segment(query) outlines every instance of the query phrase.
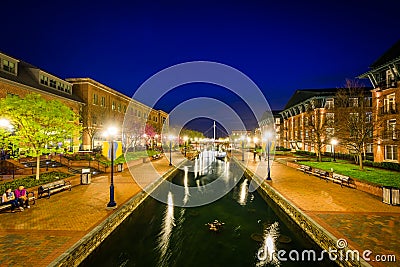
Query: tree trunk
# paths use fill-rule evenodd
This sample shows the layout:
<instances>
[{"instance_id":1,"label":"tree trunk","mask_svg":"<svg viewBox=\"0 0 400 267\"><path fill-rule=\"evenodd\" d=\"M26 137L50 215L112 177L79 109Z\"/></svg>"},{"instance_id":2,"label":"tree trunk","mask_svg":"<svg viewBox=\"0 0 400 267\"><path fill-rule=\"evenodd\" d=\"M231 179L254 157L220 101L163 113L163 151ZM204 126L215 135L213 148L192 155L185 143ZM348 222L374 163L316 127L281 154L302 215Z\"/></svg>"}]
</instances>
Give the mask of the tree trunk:
<instances>
[{"instance_id":1,"label":"tree trunk","mask_svg":"<svg viewBox=\"0 0 400 267\"><path fill-rule=\"evenodd\" d=\"M40 156L37 156L36 171L36 180L39 180L40 168Z\"/></svg>"},{"instance_id":2,"label":"tree trunk","mask_svg":"<svg viewBox=\"0 0 400 267\"><path fill-rule=\"evenodd\" d=\"M362 170L363 170L363 165L362 152L360 152L358 156L359 160L359 169Z\"/></svg>"}]
</instances>

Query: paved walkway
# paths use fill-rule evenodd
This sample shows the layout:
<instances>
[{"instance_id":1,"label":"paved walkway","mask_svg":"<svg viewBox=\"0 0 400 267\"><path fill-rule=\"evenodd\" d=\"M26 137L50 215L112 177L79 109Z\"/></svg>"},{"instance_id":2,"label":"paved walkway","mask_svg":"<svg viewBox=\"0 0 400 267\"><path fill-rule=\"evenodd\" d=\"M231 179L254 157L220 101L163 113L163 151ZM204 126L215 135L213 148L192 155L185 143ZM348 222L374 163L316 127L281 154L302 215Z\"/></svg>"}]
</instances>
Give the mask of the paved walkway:
<instances>
[{"instance_id":1,"label":"paved walkway","mask_svg":"<svg viewBox=\"0 0 400 267\"><path fill-rule=\"evenodd\" d=\"M47 266L54 260L115 211L106 209L109 198L109 174L93 178L91 184L74 186L71 191L66 191L55 194L49 199L40 199L29 209L17 213L4 212L0 213L0 266L17 266L22 264L26 266ZM133 179L128 169L120 173L116 172L114 177L115 191L115 200L119 208L129 199L142 190ZM171 168L167 159L164 157L157 160L131 167L134 170L139 170L143 177L147 177L148 182L153 181ZM174 154L174 164L184 159Z\"/></svg>"},{"instance_id":2,"label":"paved walkway","mask_svg":"<svg viewBox=\"0 0 400 267\"><path fill-rule=\"evenodd\" d=\"M360 255L365 250L370 250L374 253L369 258L374 259L376 255L396 255L397 263L388 263L368 262L373 266L400 266L400 206L393 206L382 203L382 199L364 192L346 187L319 179L315 176L306 174L295 169L274 161L271 167L271 175L272 181L268 183L275 189L337 238L343 238L348 242L349 246L360 251ZM252 152L245 155L245 163L249 169L255 171L262 177L266 177L267 166L266 161L258 161L254 162ZM241 153L234 154L237 159L241 160ZM275 159L279 159L278 155Z\"/></svg>"}]
</instances>

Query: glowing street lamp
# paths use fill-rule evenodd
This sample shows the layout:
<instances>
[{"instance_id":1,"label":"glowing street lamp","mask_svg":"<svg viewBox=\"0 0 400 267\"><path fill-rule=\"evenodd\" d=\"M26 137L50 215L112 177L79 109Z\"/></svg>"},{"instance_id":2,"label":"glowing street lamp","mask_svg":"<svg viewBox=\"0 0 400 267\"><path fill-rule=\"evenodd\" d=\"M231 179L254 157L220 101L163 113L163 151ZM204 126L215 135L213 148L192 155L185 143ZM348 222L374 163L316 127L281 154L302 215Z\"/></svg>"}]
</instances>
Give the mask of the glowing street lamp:
<instances>
[{"instance_id":1,"label":"glowing street lamp","mask_svg":"<svg viewBox=\"0 0 400 267\"><path fill-rule=\"evenodd\" d=\"M272 136L272 133L268 131L265 135L266 142L267 158L267 180L272 180L270 174L270 144Z\"/></svg>"},{"instance_id":2,"label":"glowing street lamp","mask_svg":"<svg viewBox=\"0 0 400 267\"><path fill-rule=\"evenodd\" d=\"M169 166L172 166L172 141L174 138L175 137L171 135L170 134L168 138L169 140L169 149L170 155Z\"/></svg>"},{"instance_id":3,"label":"glowing street lamp","mask_svg":"<svg viewBox=\"0 0 400 267\"><path fill-rule=\"evenodd\" d=\"M244 161L244 142L245 138L243 134L240 139L242 142L242 161Z\"/></svg>"},{"instance_id":4,"label":"glowing street lamp","mask_svg":"<svg viewBox=\"0 0 400 267\"><path fill-rule=\"evenodd\" d=\"M258 138L257 137L253 137L253 141L255 145L258 143Z\"/></svg>"},{"instance_id":5,"label":"glowing street lamp","mask_svg":"<svg viewBox=\"0 0 400 267\"><path fill-rule=\"evenodd\" d=\"M9 120L5 119L6 118L1 118L0 121L0 127L2 128L6 128L12 130L12 126Z\"/></svg>"},{"instance_id":6,"label":"glowing street lamp","mask_svg":"<svg viewBox=\"0 0 400 267\"><path fill-rule=\"evenodd\" d=\"M110 193L110 199L108 204L107 205L108 208L116 208L116 204L117 205L114 199L114 184L113 180L114 176L114 138L118 131L116 127L109 127L105 133L103 134L107 137L110 137L111 141L111 166Z\"/></svg>"},{"instance_id":7,"label":"glowing street lamp","mask_svg":"<svg viewBox=\"0 0 400 267\"><path fill-rule=\"evenodd\" d=\"M333 161L336 162L335 155L335 146L336 144L337 146L338 142L336 139L332 139L331 142L332 147L332 151L331 151L333 155Z\"/></svg>"},{"instance_id":8,"label":"glowing street lamp","mask_svg":"<svg viewBox=\"0 0 400 267\"><path fill-rule=\"evenodd\" d=\"M183 137L184 143L184 154L185 158L187 154L187 145L186 144L188 140L188 137L186 136Z\"/></svg>"}]
</instances>

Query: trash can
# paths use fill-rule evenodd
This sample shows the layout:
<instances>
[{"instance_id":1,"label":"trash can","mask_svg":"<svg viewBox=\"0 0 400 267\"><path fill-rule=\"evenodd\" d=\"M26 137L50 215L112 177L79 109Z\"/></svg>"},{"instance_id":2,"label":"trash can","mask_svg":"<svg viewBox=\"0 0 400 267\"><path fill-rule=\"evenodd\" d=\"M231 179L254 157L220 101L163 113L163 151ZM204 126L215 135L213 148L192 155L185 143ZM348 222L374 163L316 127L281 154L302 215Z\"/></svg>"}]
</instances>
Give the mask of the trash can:
<instances>
[{"instance_id":1,"label":"trash can","mask_svg":"<svg viewBox=\"0 0 400 267\"><path fill-rule=\"evenodd\" d=\"M384 187L382 188L383 194L383 203L390 204L391 204L391 187Z\"/></svg>"},{"instance_id":2,"label":"trash can","mask_svg":"<svg viewBox=\"0 0 400 267\"><path fill-rule=\"evenodd\" d=\"M383 202L387 204L394 205L400 205L400 189L391 187L383 187Z\"/></svg>"},{"instance_id":3,"label":"trash can","mask_svg":"<svg viewBox=\"0 0 400 267\"><path fill-rule=\"evenodd\" d=\"M121 163L117 164L117 170L118 172L122 172L123 170L123 165L124 164Z\"/></svg>"},{"instance_id":4,"label":"trash can","mask_svg":"<svg viewBox=\"0 0 400 267\"><path fill-rule=\"evenodd\" d=\"M392 188L391 190L392 200L392 205L400 205L400 189L396 188Z\"/></svg>"},{"instance_id":5,"label":"trash can","mask_svg":"<svg viewBox=\"0 0 400 267\"><path fill-rule=\"evenodd\" d=\"M81 178L81 184L86 184L86 185L91 183L91 174L90 169L82 169Z\"/></svg>"}]
</instances>

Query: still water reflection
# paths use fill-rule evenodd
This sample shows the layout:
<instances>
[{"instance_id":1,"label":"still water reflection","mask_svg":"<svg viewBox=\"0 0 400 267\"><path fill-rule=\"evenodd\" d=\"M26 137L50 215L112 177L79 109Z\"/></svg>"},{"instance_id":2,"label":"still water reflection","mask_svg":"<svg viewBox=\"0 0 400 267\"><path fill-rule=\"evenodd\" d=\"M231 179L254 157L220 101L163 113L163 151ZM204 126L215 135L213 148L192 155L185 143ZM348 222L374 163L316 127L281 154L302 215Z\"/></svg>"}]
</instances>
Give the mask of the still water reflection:
<instances>
[{"instance_id":1,"label":"still water reflection","mask_svg":"<svg viewBox=\"0 0 400 267\"><path fill-rule=\"evenodd\" d=\"M81 266L234 266L337 266L333 263L328 261L320 262L296 262L290 261L280 262L271 253L277 250L293 250L314 249L319 253L320 249L300 230L292 223L286 220L284 215L272 204L266 201L256 192L249 193L248 188L249 180L237 175L235 164L219 160L211 159L212 163L207 166L199 160L188 166L171 180L174 184L182 185L182 194L172 194L164 184L159 189L159 193L165 197L167 205L150 198L144 201L133 214L126 219L111 236L83 262ZM185 204L190 202L192 197L191 190L197 190L197 197L201 197L201 192L206 189L202 185L211 183L217 178L227 185L237 184L228 194L213 203L195 208L178 207L174 204L179 200Z\"/></svg>"}]
</instances>

